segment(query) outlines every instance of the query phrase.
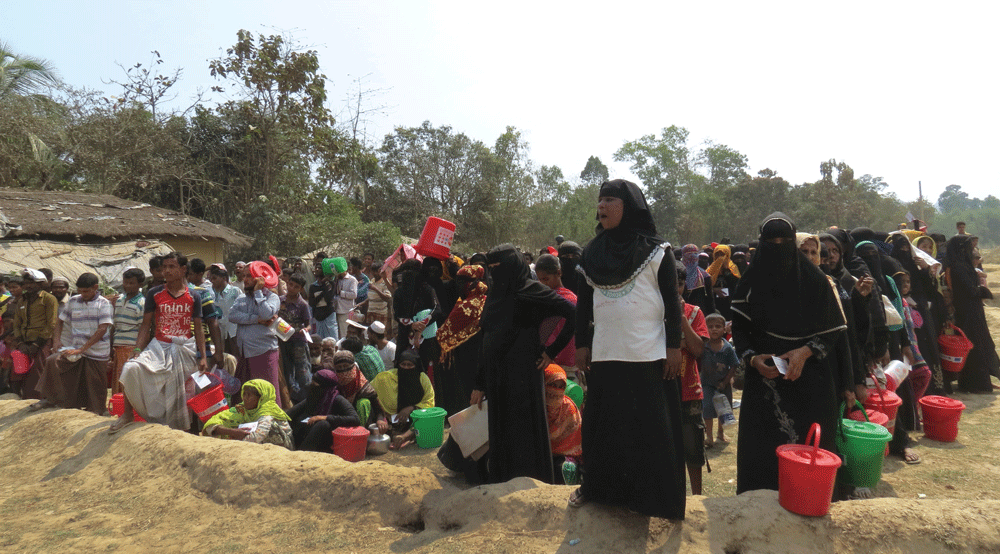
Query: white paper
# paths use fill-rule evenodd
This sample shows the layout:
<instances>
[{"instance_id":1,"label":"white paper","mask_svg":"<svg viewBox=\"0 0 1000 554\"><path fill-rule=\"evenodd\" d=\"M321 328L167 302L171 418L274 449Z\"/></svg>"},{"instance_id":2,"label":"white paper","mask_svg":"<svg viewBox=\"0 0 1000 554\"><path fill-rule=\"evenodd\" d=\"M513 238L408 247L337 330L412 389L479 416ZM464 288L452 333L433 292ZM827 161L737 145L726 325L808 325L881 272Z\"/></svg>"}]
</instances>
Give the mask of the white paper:
<instances>
[{"instance_id":1,"label":"white paper","mask_svg":"<svg viewBox=\"0 0 1000 554\"><path fill-rule=\"evenodd\" d=\"M240 429L244 429L250 432L252 432L256 430L258 426L258 421L252 421L254 422L249 422L241 424L237 427Z\"/></svg>"},{"instance_id":2,"label":"white paper","mask_svg":"<svg viewBox=\"0 0 1000 554\"><path fill-rule=\"evenodd\" d=\"M308 331L307 329L303 329L300 331L304 334L305 340L308 343L312 343L311 335Z\"/></svg>"},{"instance_id":3,"label":"white paper","mask_svg":"<svg viewBox=\"0 0 1000 554\"><path fill-rule=\"evenodd\" d=\"M729 295L729 289L724 287L720 289L723 297L728 297Z\"/></svg>"},{"instance_id":4,"label":"white paper","mask_svg":"<svg viewBox=\"0 0 1000 554\"><path fill-rule=\"evenodd\" d=\"M783 359L776 356L772 356L772 359L779 373L783 375L787 374L788 366L787 361Z\"/></svg>"},{"instance_id":5,"label":"white paper","mask_svg":"<svg viewBox=\"0 0 1000 554\"><path fill-rule=\"evenodd\" d=\"M308 424L310 419L312 419L307 417L302 420L301 419L301 423Z\"/></svg>"},{"instance_id":6,"label":"white paper","mask_svg":"<svg viewBox=\"0 0 1000 554\"><path fill-rule=\"evenodd\" d=\"M197 385L201 388L208 388L211 384L211 380L204 374L200 372L195 372L192 376L192 378Z\"/></svg>"},{"instance_id":7,"label":"white paper","mask_svg":"<svg viewBox=\"0 0 1000 554\"><path fill-rule=\"evenodd\" d=\"M473 405L449 417L450 426L450 435L461 448L463 456L478 459L476 454L483 455L479 450L488 443L489 436L488 423L488 401L484 401L482 411L477 405Z\"/></svg>"}]
</instances>

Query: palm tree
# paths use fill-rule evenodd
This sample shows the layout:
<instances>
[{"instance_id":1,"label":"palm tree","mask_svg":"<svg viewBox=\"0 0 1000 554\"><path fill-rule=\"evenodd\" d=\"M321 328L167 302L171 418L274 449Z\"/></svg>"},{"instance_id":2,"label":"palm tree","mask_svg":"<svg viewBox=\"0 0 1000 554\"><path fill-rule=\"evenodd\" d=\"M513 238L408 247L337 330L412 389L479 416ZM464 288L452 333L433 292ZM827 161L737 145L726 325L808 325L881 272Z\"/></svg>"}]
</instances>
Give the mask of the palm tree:
<instances>
[{"instance_id":1,"label":"palm tree","mask_svg":"<svg viewBox=\"0 0 1000 554\"><path fill-rule=\"evenodd\" d=\"M31 94L46 86L54 85L59 81L54 68L47 60L38 58L18 55L12 52L7 44L0 42L0 101L12 95L21 96Z\"/></svg>"}]
</instances>

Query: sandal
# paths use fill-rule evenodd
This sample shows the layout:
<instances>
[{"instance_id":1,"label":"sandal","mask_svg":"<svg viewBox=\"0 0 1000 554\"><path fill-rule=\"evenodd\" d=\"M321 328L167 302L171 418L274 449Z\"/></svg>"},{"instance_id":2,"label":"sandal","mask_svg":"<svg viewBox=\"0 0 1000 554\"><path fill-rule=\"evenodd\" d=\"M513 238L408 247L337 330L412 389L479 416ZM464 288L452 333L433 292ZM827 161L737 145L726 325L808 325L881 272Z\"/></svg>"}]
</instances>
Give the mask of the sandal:
<instances>
[{"instance_id":1,"label":"sandal","mask_svg":"<svg viewBox=\"0 0 1000 554\"><path fill-rule=\"evenodd\" d=\"M922 459L918 453L914 450L910 448L905 448L902 456L903 460L906 464L913 465L920 464L922 461Z\"/></svg>"},{"instance_id":2,"label":"sandal","mask_svg":"<svg viewBox=\"0 0 1000 554\"><path fill-rule=\"evenodd\" d=\"M27 409L29 413L35 412L44 409L49 408L56 407L56 404L48 400L43 399L29 406Z\"/></svg>"},{"instance_id":3,"label":"sandal","mask_svg":"<svg viewBox=\"0 0 1000 554\"><path fill-rule=\"evenodd\" d=\"M113 435L117 433L129 425L135 422L134 420L126 421L122 418L118 418L108 429L108 435Z\"/></svg>"},{"instance_id":4,"label":"sandal","mask_svg":"<svg viewBox=\"0 0 1000 554\"><path fill-rule=\"evenodd\" d=\"M569 507L576 508L582 507L586 502L582 492L582 488L578 487L571 495L568 501Z\"/></svg>"}]
</instances>

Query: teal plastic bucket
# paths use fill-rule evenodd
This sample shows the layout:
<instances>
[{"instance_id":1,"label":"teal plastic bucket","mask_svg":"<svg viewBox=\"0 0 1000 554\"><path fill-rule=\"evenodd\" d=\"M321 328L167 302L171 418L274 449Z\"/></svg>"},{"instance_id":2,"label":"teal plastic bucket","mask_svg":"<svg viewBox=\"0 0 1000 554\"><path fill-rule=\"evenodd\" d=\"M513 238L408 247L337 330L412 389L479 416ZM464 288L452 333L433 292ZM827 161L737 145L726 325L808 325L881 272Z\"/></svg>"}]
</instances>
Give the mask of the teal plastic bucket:
<instances>
[{"instance_id":1,"label":"teal plastic bucket","mask_svg":"<svg viewBox=\"0 0 1000 554\"><path fill-rule=\"evenodd\" d=\"M436 448L441 446L443 442L444 422L448 412L444 408L436 407L431 408L414 410L410 416L412 420L416 435L416 442L419 448Z\"/></svg>"},{"instance_id":2,"label":"teal plastic bucket","mask_svg":"<svg viewBox=\"0 0 1000 554\"><path fill-rule=\"evenodd\" d=\"M836 439L837 448L844 461L838 473L838 480L843 484L856 487L874 488L880 480L886 446L893 436L884 426L866 421L860 422L849 419L841 419ZM840 414L844 412L844 404L842 404Z\"/></svg>"}]
</instances>

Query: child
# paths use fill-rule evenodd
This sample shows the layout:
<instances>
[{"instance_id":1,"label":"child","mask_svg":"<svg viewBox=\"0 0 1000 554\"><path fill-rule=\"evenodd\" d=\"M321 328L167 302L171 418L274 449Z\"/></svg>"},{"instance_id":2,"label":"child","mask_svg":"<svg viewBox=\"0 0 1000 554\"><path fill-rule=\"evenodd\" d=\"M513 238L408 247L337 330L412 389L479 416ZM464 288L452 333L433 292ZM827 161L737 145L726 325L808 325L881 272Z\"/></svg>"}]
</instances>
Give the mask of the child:
<instances>
[{"instance_id":1,"label":"child","mask_svg":"<svg viewBox=\"0 0 1000 554\"><path fill-rule=\"evenodd\" d=\"M702 403L703 393L698 368L698 362L704 348L704 341L708 336L704 315L698 306L685 303L683 299L686 270L680 267L677 271L677 300L683 308L682 326L683 336L681 347L682 360L681 393L682 432L684 447L685 460L690 480L692 495L700 495L702 491L702 476L701 467L706 464L704 441L704 426L702 420Z\"/></svg>"},{"instance_id":2,"label":"child","mask_svg":"<svg viewBox=\"0 0 1000 554\"><path fill-rule=\"evenodd\" d=\"M562 275L559 258L550 254L544 254L539 257L535 264L535 271L539 282L553 290L575 306L577 302L577 296L571 291L564 287L561 279ZM556 357L553 362L561 366L567 372L567 377L575 381L577 380L575 353L576 352L575 337L567 345ZM553 317L545 320L540 326L541 341L544 347L552 344L562 329L565 322L562 318Z\"/></svg>"},{"instance_id":3,"label":"child","mask_svg":"<svg viewBox=\"0 0 1000 554\"><path fill-rule=\"evenodd\" d=\"M702 406L702 413L706 430L705 447L710 448L714 447L713 424L718 415L715 410L713 400L716 393L721 391L732 404L732 383L739 360L732 345L724 338L726 331L726 319L718 313L705 317L709 337L701 358L701 379L704 395ZM720 418L717 439L723 443L728 443Z\"/></svg>"},{"instance_id":4,"label":"child","mask_svg":"<svg viewBox=\"0 0 1000 554\"><path fill-rule=\"evenodd\" d=\"M138 334L144 315L145 298L141 291L145 278L144 272L137 268L129 268L123 274L123 288L124 294L117 298L114 305L113 365L111 379L113 394L122 392L122 387L119 379L122 367L131 358L138 338Z\"/></svg>"}]
</instances>

